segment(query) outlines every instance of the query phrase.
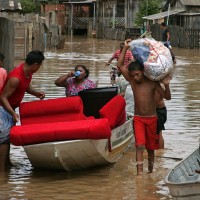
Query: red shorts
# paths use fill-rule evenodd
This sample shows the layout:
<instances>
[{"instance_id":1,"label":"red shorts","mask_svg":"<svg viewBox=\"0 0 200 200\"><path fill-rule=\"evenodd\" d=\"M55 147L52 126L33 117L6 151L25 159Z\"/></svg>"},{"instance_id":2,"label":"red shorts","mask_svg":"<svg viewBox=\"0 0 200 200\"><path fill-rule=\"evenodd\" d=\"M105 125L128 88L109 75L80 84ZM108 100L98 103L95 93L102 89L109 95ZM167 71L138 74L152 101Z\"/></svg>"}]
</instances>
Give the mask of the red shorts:
<instances>
[{"instance_id":1,"label":"red shorts","mask_svg":"<svg viewBox=\"0 0 200 200\"><path fill-rule=\"evenodd\" d=\"M141 145L145 145L146 148L150 150L154 150L159 149L159 134L157 134L157 116L150 117L138 116L134 116L134 123L133 121L134 128L135 140L136 146Z\"/></svg>"}]
</instances>

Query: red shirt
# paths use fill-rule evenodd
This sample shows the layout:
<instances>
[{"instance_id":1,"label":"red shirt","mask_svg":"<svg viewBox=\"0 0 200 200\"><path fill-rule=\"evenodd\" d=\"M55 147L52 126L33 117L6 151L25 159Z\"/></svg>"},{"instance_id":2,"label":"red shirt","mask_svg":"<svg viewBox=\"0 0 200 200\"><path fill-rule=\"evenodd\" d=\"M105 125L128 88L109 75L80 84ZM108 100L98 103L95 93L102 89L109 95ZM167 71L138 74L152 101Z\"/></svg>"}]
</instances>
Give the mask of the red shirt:
<instances>
[{"instance_id":1,"label":"red shirt","mask_svg":"<svg viewBox=\"0 0 200 200\"><path fill-rule=\"evenodd\" d=\"M19 81L19 85L16 89L14 93L8 99L9 102L12 108L14 109L19 106L24 96L26 91L30 84L32 78L32 74L30 74L29 78L26 77L23 69L24 63L22 63L14 68L8 75L5 82L5 85L9 78L14 77L18 79Z\"/></svg>"},{"instance_id":2,"label":"red shirt","mask_svg":"<svg viewBox=\"0 0 200 200\"><path fill-rule=\"evenodd\" d=\"M130 50L127 50L126 54L125 55L124 61L124 65L128 65L133 58L133 56ZM116 51L115 52L112 57L112 59L116 59L118 62L119 57L121 53L120 49Z\"/></svg>"}]
</instances>

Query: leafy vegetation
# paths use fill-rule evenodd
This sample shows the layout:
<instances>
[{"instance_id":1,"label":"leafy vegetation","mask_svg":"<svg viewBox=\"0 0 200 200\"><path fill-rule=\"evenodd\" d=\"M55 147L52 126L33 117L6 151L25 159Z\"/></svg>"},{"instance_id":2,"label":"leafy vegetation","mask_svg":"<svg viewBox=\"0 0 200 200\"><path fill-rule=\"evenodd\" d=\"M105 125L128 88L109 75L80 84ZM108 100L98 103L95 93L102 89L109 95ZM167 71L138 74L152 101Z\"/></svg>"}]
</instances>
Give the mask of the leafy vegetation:
<instances>
[{"instance_id":1,"label":"leafy vegetation","mask_svg":"<svg viewBox=\"0 0 200 200\"><path fill-rule=\"evenodd\" d=\"M135 24L139 26L142 26L144 22L144 18L143 20L142 17L154 14L159 13L161 9L161 1L159 0L139 0L139 8L137 13L136 14Z\"/></svg>"},{"instance_id":2,"label":"leafy vegetation","mask_svg":"<svg viewBox=\"0 0 200 200\"><path fill-rule=\"evenodd\" d=\"M24 14L31 13L40 13L40 2L33 0L20 0L21 5L22 7L22 11L20 11Z\"/></svg>"}]
</instances>

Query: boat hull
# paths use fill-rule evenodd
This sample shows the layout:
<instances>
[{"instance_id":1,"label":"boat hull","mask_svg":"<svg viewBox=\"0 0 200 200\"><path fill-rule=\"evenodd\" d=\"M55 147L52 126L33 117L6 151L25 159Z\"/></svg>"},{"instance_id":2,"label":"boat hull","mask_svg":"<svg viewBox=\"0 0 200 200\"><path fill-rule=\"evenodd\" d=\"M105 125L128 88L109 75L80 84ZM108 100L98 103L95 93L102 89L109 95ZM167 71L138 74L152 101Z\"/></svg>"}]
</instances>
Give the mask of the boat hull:
<instances>
[{"instance_id":1,"label":"boat hull","mask_svg":"<svg viewBox=\"0 0 200 200\"><path fill-rule=\"evenodd\" d=\"M198 148L191 154L180 162L172 169L169 172L165 178L164 181L169 188L170 193L173 199L176 200L199 200L200 198L200 175L195 172L196 169L200 169L200 152L199 148Z\"/></svg>"},{"instance_id":2,"label":"boat hull","mask_svg":"<svg viewBox=\"0 0 200 200\"><path fill-rule=\"evenodd\" d=\"M23 146L26 153L31 163L34 168L55 169L63 169L68 171L84 169L95 166L103 165L116 162L123 154L134 142L132 122L132 118L123 125L112 130L112 135L110 140L106 139L94 140L89 139L85 140L74 140L57 142L53 142Z\"/></svg>"}]
</instances>

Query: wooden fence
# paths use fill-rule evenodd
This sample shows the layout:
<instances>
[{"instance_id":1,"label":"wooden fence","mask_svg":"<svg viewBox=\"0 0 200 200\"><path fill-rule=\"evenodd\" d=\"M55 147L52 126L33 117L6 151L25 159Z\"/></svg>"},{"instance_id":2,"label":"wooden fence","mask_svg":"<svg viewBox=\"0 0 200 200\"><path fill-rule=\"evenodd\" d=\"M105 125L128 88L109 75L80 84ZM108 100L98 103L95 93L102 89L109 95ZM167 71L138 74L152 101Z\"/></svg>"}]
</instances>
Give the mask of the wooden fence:
<instances>
[{"instance_id":1,"label":"wooden fence","mask_svg":"<svg viewBox=\"0 0 200 200\"><path fill-rule=\"evenodd\" d=\"M125 31L121 29L109 28L105 28L104 31L104 37L105 39L118 40L123 40L121 41L125 40Z\"/></svg>"},{"instance_id":2,"label":"wooden fence","mask_svg":"<svg viewBox=\"0 0 200 200\"><path fill-rule=\"evenodd\" d=\"M135 39L139 38L141 35L141 33L140 28L126 28L128 29L122 28L111 28L105 27L104 30L104 37L102 37L106 39L119 40L123 41L128 38Z\"/></svg>"},{"instance_id":3,"label":"wooden fence","mask_svg":"<svg viewBox=\"0 0 200 200\"><path fill-rule=\"evenodd\" d=\"M169 25L171 26L168 26L170 33L171 38L170 39L171 45L175 47L186 48L195 49L199 49L200 47L200 27L199 29L195 28L196 29L189 28L185 28L173 25L174 26ZM157 40L160 41L162 40L162 34L161 29L159 24L154 24L153 26L152 24L150 29L152 33L152 37Z\"/></svg>"},{"instance_id":4,"label":"wooden fence","mask_svg":"<svg viewBox=\"0 0 200 200\"><path fill-rule=\"evenodd\" d=\"M27 18L23 16L23 17L18 16L18 18L12 19L12 17L8 16L2 16L4 17L0 17L0 52L2 52L5 56L5 67L9 72L14 66L14 61L16 60L20 60L24 59L29 51L35 50L39 50L44 51L44 35L45 31L44 28L44 24L43 22L36 19L31 20L30 17L28 20Z\"/></svg>"},{"instance_id":5,"label":"wooden fence","mask_svg":"<svg viewBox=\"0 0 200 200\"><path fill-rule=\"evenodd\" d=\"M14 41L14 22L8 19L0 17L0 52L3 53L5 57L4 66L7 71L10 71L12 68L14 64L14 45L13 47Z\"/></svg>"}]
</instances>

